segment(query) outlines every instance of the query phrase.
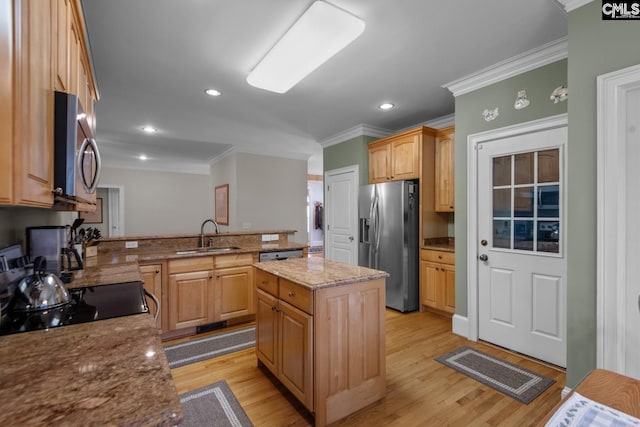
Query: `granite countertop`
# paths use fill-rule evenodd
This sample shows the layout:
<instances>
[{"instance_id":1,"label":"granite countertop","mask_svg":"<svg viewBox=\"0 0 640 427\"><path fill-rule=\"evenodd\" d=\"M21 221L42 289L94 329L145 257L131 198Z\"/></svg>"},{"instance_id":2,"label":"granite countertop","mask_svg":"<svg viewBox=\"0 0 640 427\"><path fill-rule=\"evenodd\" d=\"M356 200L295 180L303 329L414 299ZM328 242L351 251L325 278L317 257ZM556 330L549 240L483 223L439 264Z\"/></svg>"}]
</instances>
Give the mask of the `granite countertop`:
<instances>
[{"instance_id":1,"label":"granite countertop","mask_svg":"<svg viewBox=\"0 0 640 427\"><path fill-rule=\"evenodd\" d=\"M82 270L74 271L72 282L65 284L65 288L70 289L81 287L107 285L112 284L132 282L138 282L142 281L139 268L137 262L125 262L121 263L106 263L95 266L87 266Z\"/></svg>"},{"instance_id":2,"label":"granite countertop","mask_svg":"<svg viewBox=\"0 0 640 427\"><path fill-rule=\"evenodd\" d=\"M451 252L455 252L455 239L452 237L441 237L439 238L430 238L424 239L423 244L421 248L423 249L444 251Z\"/></svg>"},{"instance_id":3,"label":"granite countertop","mask_svg":"<svg viewBox=\"0 0 640 427\"><path fill-rule=\"evenodd\" d=\"M103 241L119 241L136 240L159 239L184 238L185 237L200 237L199 233L186 234L182 233L180 234L168 234L146 235L137 235L118 237L105 237L100 240ZM231 231L223 231L215 235L220 237L231 236L256 235L263 234L292 234L297 232L297 230L284 229L280 230L253 230ZM206 233L208 237L212 234Z\"/></svg>"},{"instance_id":4,"label":"granite countertop","mask_svg":"<svg viewBox=\"0 0 640 427\"><path fill-rule=\"evenodd\" d=\"M176 425L182 421L183 415L178 395L176 391L158 333L149 315L142 314L0 337L0 425L28 425L33 426L56 425Z\"/></svg>"},{"instance_id":5,"label":"granite countertop","mask_svg":"<svg viewBox=\"0 0 640 427\"><path fill-rule=\"evenodd\" d=\"M309 246L299 243L290 242L288 243L266 243L255 245L244 245L238 249L235 249L223 252L211 252L175 253L188 250L193 248L169 249L147 250L128 250L116 251L105 254L99 254L97 260L87 262L87 264L95 263L97 265L132 263L146 263L168 259L174 259L207 256L218 256L245 253L269 252L285 250L303 249Z\"/></svg>"},{"instance_id":6,"label":"granite countertop","mask_svg":"<svg viewBox=\"0 0 640 427\"><path fill-rule=\"evenodd\" d=\"M326 287L339 286L357 282L365 281L388 277L390 275L383 271L322 259L324 258L300 258L298 259L290 259L282 261L274 261L258 263L254 264L254 267L275 275L292 281L314 290Z\"/></svg>"}]
</instances>

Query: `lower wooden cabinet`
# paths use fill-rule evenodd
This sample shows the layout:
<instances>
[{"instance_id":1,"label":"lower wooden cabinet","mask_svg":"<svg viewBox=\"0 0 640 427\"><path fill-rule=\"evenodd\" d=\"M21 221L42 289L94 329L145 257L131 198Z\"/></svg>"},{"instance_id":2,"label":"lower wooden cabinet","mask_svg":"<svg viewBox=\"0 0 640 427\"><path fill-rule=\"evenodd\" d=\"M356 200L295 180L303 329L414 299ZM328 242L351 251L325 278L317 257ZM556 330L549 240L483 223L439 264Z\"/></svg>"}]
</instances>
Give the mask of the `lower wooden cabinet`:
<instances>
[{"instance_id":1,"label":"lower wooden cabinet","mask_svg":"<svg viewBox=\"0 0 640 427\"><path fill-rule=\"evenodd\" d=\"M215 271L214 296L216 304L217 320L227 320L256 313L255 312L254 295L253 267L249 265L247 266L232 267L216 270Z\"/></svg>"},{"instance_id":2,"label":"lower wooden cabinet","mask_svg":"<svg viewBox=\"0 0 640 427\"><path fill-rule=\"evenodd\" d=\"M169 276L169 330L193 327L215 322L214 309L213 272L210 270L171 274Z\"/></svg>"},{"instance_id":3,"label":"lower wooden cabinet","mask_svg":"<svg viewBox=\"0 0 640 427\"><path fill-rule=\"evenodd\" d=\"M455 313L455 275L454 254L450 252L431 250L421 250L420 275L420 295L421 309L429 308L440 313L451 315Z\"/></svg>"},{"instance_id":4,"label":"lower wooden cabinet","mask_svg":"<svg viewBox=\"0 0 640 427\"><path fill-rule=\"evenodd\" d=\"M160 313L157 318L156 327L163 330L163 322L162 309L164 304L162 302L163 289L162 284L163 272L163 268L162 264L151 264L149 265L141 265L139 268L144 285L144 289L153 294L157 298L160 303ZM147 303L153 316L155 316L158 308L152 300L147 297Z\"/></svg>"}]
</instances>

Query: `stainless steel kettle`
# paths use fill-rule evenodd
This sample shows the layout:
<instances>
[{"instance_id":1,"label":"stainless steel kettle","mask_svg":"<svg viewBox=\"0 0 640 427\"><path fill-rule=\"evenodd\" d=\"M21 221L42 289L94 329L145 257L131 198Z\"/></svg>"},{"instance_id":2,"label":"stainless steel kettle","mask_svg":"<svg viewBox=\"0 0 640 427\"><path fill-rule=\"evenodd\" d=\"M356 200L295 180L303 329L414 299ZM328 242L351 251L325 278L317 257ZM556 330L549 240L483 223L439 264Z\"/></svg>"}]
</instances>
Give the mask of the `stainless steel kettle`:
<instances>
[{"instance_id":1,"label":"stainless steel kettle","mask_svg":"<svg viewBox=\"0 0 640 427\"><path fill-rule=\"evenodd\" d=\"M44 257L38 256L34 262L34 270L33 274L22 279L18 284L15 290L11 306L11 310L17 312L31 312L59 308L70 304L70 297L61 280L56 275L46 272L46 261Z\"/></svg>"}]
</instances>

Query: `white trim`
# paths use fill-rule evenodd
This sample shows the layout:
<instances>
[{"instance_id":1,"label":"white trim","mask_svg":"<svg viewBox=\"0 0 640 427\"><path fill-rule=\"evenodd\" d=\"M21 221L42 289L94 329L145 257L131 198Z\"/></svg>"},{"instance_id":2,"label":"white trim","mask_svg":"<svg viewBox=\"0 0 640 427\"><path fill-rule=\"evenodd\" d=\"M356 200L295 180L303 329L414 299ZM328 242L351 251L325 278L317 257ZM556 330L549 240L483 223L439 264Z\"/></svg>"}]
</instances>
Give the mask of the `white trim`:
<instances>
[{"instance_id":1,"label":"white trim","mask_svg":"<svg viewBox=\"0 0 640 427\"><path fill-rule=\"evenodd\" d=\"M327 229L329 224L328 221L331 217L329 209L332 209L327 193L327 189L329 184L329 177L347 173L353 173L355 178L355 195L352 208L356 215L350 218L356 222L351 224L356 231L356 236L358 232L358 201L360 184L359 165L357 164L327 171L324 173L323 190L323 198L325 206L325 209L323 225L324 240L325 242L324 251L326 259L332 259L332 231ZM357 265L359 253L358 241L357 237L354 242L354 249L352 249L351 255L353 255L355 250L355 265Z\"/></svg>"},{"instance_id":2,"label":"white trim","mask_svg":"<svg viewBox=\"0 0 640 427\"><path fill-rule=\"evenodd\" d=\"M625 91L640 88L640 64L597 77L597 243L597 364L598 368L606 369L625 375L626 342L625 305L627 283L626 270L626 250L627 232L625 228L626 220L626 145L625 134L626 122Z\"/></svg>"},{"instance_id":3,"label":"white trim","mask_svg":"<svg viewBox=\"0 0 640 427\"><path fill-rule=\"evenodd\" d=\"M382 138L395 133L393 130L386 129L366 124L361 124L341 132L323 140L317 141L324 148L341 143L360 136L364 136L364 135L378 138Z\"/></svg>"},{"instance_id":4,"label":"white trim","mask_svg":"<svg viewBox=\"0 0 640 427\"><path fill-rule=\"evenodd\" d=\"M433 129L438 129L454 125L455 123L455 115L454 113L444 116L431 120L412 125L402 129L397 130L396 133L399 133L404 131L413 129L420 126L425 126L429 127Z\"/></svg>"},{"instance_id":5,"label":"white trim","mask_svg":"<svg viewBox=\"0 0 640 427\"><path fill-rule=\"evenodd\" d=\"M477 169L477 152L476 148L478 144L535 132L568 126L568 113L562 114L471 135L467 136L467 216L468 220L467 243L467 299L468 339L476 342L478 338L478 246L478 217L477 206L478 200Z\"/></svg>"},{"instance_id":6,"label":"white trim","mask_svg":"<svg viewBox=\"0 0 640 427\"><path fill-rule=\"evenodd\" d=\"M468 338L469 332L469 325L468 318L458 314L454 314L452 318L452 333Z\"/></svg>"},{"instance_id":7,"label":"white trim","mask_svg":"<svg viewBox=\"0 0 640 427\"><path fill-rule=\"evenodd\" d=\"M566 12L570 12L582 6L592 2L594 0L556 0L563 5Z\"/></svg>"},{"instance_id":8,"label":"white trim","mask_svg":"<svg viewBox=\"0 0 640 427\"><path fill-rule=\"evenodd\" d=\"M561 399L564 399L567 395L573 391L572 389L566 386L565 386L561 392Z\"/></svg>"},{"instance_id":9,"label":"white trim","mask_svg":"<svg viewBox=\"0 0 640 427\"><path fill-rule=\"evenodd\" d=\"M506 79L560 60L567 58L568 54L568 45L567 38L564 37L492 65L469 75L445 84L442 87L451 91L455 97L490 85Z\"/></svg>"},{"instance_id":10,"label":"white trim","mask_svg":"<svg viewBox=\"0 0 640 427\"><path fill-rule=\"evenodd\" d=\"M210 165L214 164L219 162L230 155L236 152L237 150L235 146L230 146L230 147L226 149L221 153L217 155L210 159L209 160Z\"/></svg>"},{"instance_id":11,"label":"white trim","mask_svg":"<svg viewBox=\"0 0 640 427\"><path fill-rule=\"evenodd\" d=\"M208 161L210 165L217 163L232 154L236 153L249 154L272 157L283 158L297 160L303 160L307 161L311 155L310 153L303 153L297 152L297 153L278 151L275 149L257 149L245 147L238 147L232 146Z\"/></svg>"}]
</instances>

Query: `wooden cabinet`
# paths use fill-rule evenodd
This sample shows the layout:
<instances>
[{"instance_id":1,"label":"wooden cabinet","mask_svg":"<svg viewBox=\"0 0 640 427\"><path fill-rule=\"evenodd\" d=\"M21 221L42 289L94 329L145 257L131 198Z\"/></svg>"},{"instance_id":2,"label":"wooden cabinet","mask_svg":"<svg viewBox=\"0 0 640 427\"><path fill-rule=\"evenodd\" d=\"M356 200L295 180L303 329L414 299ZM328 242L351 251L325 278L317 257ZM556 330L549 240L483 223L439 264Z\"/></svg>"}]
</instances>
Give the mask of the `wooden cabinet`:
<instances>
[{"instance_id":1,"label":"wooden cabinet","mask_svg":"<svg viewBox=\"0 0 640 427\"><path fill-rule=\"evenodd\" d=\"M213 257L195 257L170 260L168 262L168 298L169 302L168 313L168 329L172 330L203 325L215 322L213 275Z\"/></svg>"},{"instance_id":2,"label":"wooden cabinet","mask_svg":"<svg viewBox=\"0 0 640 427\"><path fill-rule=\"evenodd\" d=\"M256 354L259 362L272 372L305 407L315 414L315 425L322 426L332 423L383 397L385 393L385 279L353 282L347 285L313 289L256 268L255 276L257 300L256 325Z\"/></svg>"},{"instance_id":3,"label":"wooden cabinet","mask_svg":"<svg viewBox=\"0 0 640 427\"><path fill-rule=\"evenodd\" d=\"M435 210L439 212L453 212L455 205L454 166L455 162L454 155L454 144L455 126L437 130L435 142L435 176L436 188L435 195L436 199L435 204Z\"/></svg>"},{"instance_id":4,"label":"wooden cabinet","mask_svg":"<svg viewBox=\"0 0 640 427\"><path fill-rule=\"evenodd\" d=\"M420 275L421 279L420 288L420 292L421 310L427 308L442 314L446 314L450 315L455 313L455 266L454 253L434 250L421 250Z\"/></svg>"},{"instance_id":5,"label":"wooden cabinet","mask_svg":"<svg viewBox=\"0 0 640 427\"><path fill-rule=\"evenodd\" d=\"M416 179L420 178L423 138L423 134L428 128L423 127L375 141L369 143L369 184L398 180Z\"/></svg>"},{"instance_id":6,"label":"wooden cabinet","mask_svg":"<svg viewBox=\"0 0 640 427\"><path fill-rule=\"evenodd\" d=\"M53 206L54 90L73 93L73 61L84 61L84 86L85 112L91 113L90 123L94 123L93 102L98 98L89 60L88 49L84 37L84 21L80 0L53 0L49 1L31 0L0 0L0 204L46 207Z\"/></svg>"},{"instance_id":7,"label":"wooden cabinet","mask_svg":"<svg viewBox=\"0 0 640 427\"><path fill-rule=\"evenodd\" d=\"M291 392L309 410L313 412L313 318L310 314L303 311L262 289L259 281L256 290L258 305L256 316L257 334L256 352L259 358L265 365Z\"/></svg>"},{"instance_id":8,"label":"wooden cabinet","mask_svg":"<svg viewBox=\"0 0 640 427\"><path fill-rule=\"evenodd\" d=\"M245 254L239 254L216 256L214 259L215 278L214 289L216 320L227 320L244 317L255 314L255 309L254 270L252 266L253 260L252 254L247 253Z\"/></svg>"},{"instance_id":9,"label":"wooden cabinet","mask_svg":"<svg viewBox=\"0 0 640 427\"><path fill-rule=\"evenodd\" d=\"M256 310L254 283L253 254L245 253L214 256L203 256L168 260L168 290L162 297L168 307L166 329L171 331L183 328L190 328L217 322L235 319L252 320Z\"/></svg>"},{"instance_id":10,"label":"wooden cabinet","mask_svg":"<svg viewBox=\"0 0 640 427\"><path fill-rule=\"evenodd\" d=\"M151 264L149 265L142 265L139 267L144 285L144 289L153 294L157 298L160 303L160 313L158 316L156 323L156 327L162 330L163 328L163 322L162 310L164 305L162 301L163 289L162 285L163 281L163 264ZM155 316L158 308L152 300L147 297L147 303L151 311L151 314Z\"/></svg>"}]
</instances>

